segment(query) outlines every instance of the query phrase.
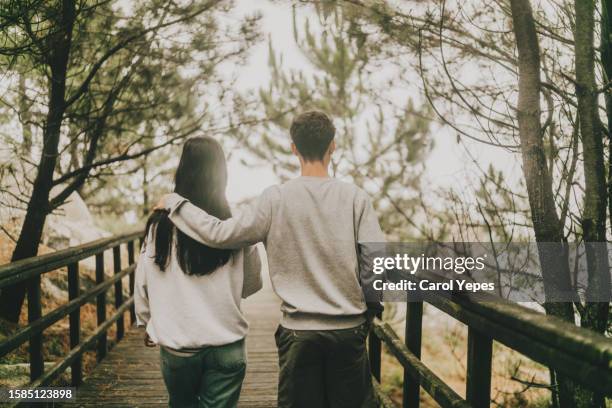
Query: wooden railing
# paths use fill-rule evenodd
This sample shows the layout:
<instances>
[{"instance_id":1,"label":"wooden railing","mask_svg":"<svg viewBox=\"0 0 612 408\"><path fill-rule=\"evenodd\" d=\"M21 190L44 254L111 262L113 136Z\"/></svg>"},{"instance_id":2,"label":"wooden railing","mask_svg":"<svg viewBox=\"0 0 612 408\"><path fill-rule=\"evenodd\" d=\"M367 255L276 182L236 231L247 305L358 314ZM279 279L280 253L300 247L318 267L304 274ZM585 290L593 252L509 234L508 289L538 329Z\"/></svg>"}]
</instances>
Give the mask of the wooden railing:
<instances>
[{"instance_id":1,"label":"wooden railing","mask_svg":"<svg viewBox=\"0 0 612 408\"><path fill-rule=\"evenodd\" d=\"M555 317L548 316L517 304L492 298L485 302L480 294L477 301L465 293L444 294L429 292L419 292L420 301L408 302L405 326L405 334L403 342L388 324L376 318L369 339L369 350L373 376L380 382L381 374L381 341L404 368L403 395L403 408L418 408L421 386L441 407L460 407L489 408L491 401L492 344L496 341L554 370L558 373L604 396L612 396L612 340L592 331L578 327ZM468 326L466 399L460 396L421 361L423 300ZM381 400L381 406L394 406L387 400Z\"/></svg>"},{"instance_id":2,"label":"wooden railing","mask_svg":"<svg viewBox=\"0 0 612 408\"><path fill-rule=\"evenodd\" d=\"M0 343L0 358L29 341L30 388L49 385L70 366L72 385L77 386L82 382L82 356L84 352L96 345L97 360L104 358L107 352L107 332L115 323L117 342L123 337L125 329L124 314L129 311L131 316L130 323L135 323L133 298L135 260L135 241L141 239L142 231L138 230L74 247L0 266L0 291L22 281L27 284L28 314L28 325L19 329L9 337ZM45 329L69 315L70 352L45 372L43 353L43 333ZM41 275L67 266L68 298L67 303L43 315L41 300ZM97 329L85 339L81 339L80 308L95 297L97 316ZM95 257L95 285L82 294L80 290L79 261L90 257ZM106 318L106 293L110 286L114 286L115 311L110 317ZM113 258L113 275L110 279L105 279L104 262L104 254L106 250L112 250ZM121 268L121 247L124 243L127 247L128 267ZM129 297L124 300L122 278L129 276Z\"/></svg>"},{"instance_id":3,"label":"wooden railing","mask_svg":"<svg viewBox=\"0 0 612 408\"><path fill-rule=\"evenodd\" d=\"M491 374L493 341L497 341L554 370L560 374L603 395L612 396L612 340L603 336L561 320L515 304L497 299L485 302L480 294L477 302L466 293L442 294L431 292L420 292L421 300L407 303L407 308L404 340L386 323L376 318L368 343L373 376L377 381L375 385L383 406L393 406L391 400L383 395L379 384L381 377L381 348L383 343L404 368L403 407L418 408L420 388L424 388L441 407L489 407L491 398ZM19 329L0 343L0 358L29 341L30 388L50 385L70 366L72 384L77 387L82 381L82 354L95 346L98 361L105 357L107 350L107 332L115 324L117 341L123 337L125 328L124 315L129 310L132 324L135 320L133 297L135 261L135 242L141 238L142 230L128 233L40 256L0 266L0 290L22 281L27 283L28 303L28 325ZM468 326L466 399L460 396L420 360L422 335L423 301L428 303ZM70 352L45 372L42 345L43 331L66 316L69 316ZM41 275L67 266L68 302L42 316ZM86 339L81 339L80 320L80 307L95 298L97 314L97 328ZM95 286L80 294L79 261L95 256ZM105 278L104 255L106 250L113 250L113 277ZM106 318L106 292L114 287L115 313ZM121 265L121 245L126 245L128 261L124 269ZM129 297L125 300L122 279L129 275Z\"/></svg>"}]
</instances>

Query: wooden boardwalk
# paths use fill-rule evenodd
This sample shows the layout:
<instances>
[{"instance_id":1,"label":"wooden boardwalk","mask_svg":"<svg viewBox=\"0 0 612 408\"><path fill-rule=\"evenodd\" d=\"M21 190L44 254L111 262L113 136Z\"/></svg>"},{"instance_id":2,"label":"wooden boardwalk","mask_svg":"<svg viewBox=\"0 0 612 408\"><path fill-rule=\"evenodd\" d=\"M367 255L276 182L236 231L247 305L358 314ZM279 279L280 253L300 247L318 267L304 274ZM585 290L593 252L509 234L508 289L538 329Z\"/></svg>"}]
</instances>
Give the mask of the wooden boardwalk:
<instances>
[{"instance_id":1,"label":"wooden boardwalk","mask_svg":"<svg viewBox=\"0 0 612 408\"><path fill-rule=\"evenodd\" d=\"M83 385L77 391L77 405L87 407L158 407L167 406L167 396L159 368L159 349L143 347L143 330L132 328L118 344L85 380ZM248 361L246 378L243 387L239 407L250 408L271 408L276 406L278 371L278 363L274 338L274 332L279 320L279 304L277 299L269 288L265 288L242 304L250 324L250 332L247 338Z\"/></svg>"}]
</instances>

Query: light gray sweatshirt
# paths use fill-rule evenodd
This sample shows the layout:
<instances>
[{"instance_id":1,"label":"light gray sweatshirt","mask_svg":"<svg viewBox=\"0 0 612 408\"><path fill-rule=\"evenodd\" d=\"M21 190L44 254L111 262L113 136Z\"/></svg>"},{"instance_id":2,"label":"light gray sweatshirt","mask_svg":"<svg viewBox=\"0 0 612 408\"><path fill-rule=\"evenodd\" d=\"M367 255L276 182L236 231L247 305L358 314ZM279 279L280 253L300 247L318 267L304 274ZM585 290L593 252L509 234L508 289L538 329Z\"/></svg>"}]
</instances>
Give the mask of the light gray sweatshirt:
<instances>
[{"instance_id":1,"label":"light gray sweatshirt","mask_svg":"<svg viewBox=\"0 0 612 408\"><path fill-rule=\"evenodd\" d=\"M290 329L301 330L316 330L339 329L354 327L364 322L365 303L360 280L358 264L358 242L384 242L384 238L368 195L356 186L333 178L299 177L283 184L270 187L240 213L227 220L221 220L209 215L177 194L170 195L165 202L165 206L170 212L170 218L175 226L194 239L213 247L226 248L239 248L261 242L265 244L273 288L282 301L282 326Z\"/></svg>"},{"instance_id":2,"label":"light gray sweatshirt","mask_svg":"<svg viewBox=\"0 0 612 408\"><path fill-rule=\"evenodd\" d=\"M260 258L255 247L250 247L234 252L227 263L209 274L203 276L187 275L181 269L177 259L175 246L173 246L168 266L162 272L154 262L155 252L155 245L150 233L142 250L136 268L134 294L137 325L144 326L151 339L158 344L174 350L191 350L232 343L246 337L248 324L241 310L241 299L255 293L262 287Z\"/></svg>"}]
</instances>

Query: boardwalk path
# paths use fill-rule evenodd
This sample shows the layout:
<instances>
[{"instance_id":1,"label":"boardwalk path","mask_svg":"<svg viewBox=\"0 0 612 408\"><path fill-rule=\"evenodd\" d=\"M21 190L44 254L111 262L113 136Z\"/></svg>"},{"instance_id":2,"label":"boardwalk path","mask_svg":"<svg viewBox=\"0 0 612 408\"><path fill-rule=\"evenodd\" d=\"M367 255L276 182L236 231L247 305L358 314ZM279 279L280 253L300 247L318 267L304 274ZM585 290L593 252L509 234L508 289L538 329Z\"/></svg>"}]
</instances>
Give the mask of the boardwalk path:
<instances>
[{"instance_id":1,"label":"boardwalk path","mask_svg":"<svg viewBox=\"0 0 612 408\"><path fill-rule=\"evenodd\" d=\"M78 406L133 407L167 406L167 396L159 368L159 350L155 348L145 348L142 344L143 334L141 330L132 328L125 337L108 355L85 381L77 393ZM244 302L243 306L251 326L247 339L248 359L248 367L239 407L250 408L267 408L276 407L276 390L278 375L278 364L273 335L279 319L279 308L277 299L268 287Z\"/></svg>"}]
</instances>

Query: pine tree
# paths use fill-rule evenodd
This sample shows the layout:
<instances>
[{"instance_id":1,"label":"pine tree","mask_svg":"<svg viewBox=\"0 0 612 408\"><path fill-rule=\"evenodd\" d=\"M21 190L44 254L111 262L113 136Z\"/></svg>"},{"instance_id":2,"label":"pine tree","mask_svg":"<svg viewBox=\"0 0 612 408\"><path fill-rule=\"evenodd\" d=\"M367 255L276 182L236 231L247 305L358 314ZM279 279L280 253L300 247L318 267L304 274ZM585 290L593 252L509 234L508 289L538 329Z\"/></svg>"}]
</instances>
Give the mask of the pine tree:
<instances>
[{"instance_id":1,"label":"pine tree","mask_svg":"<svg viewBox=\"0 0 612 408\"><path fill-rule=\"evenodd\" d=\"M332 159L332 171L336 177L351 180L369 192L380 212L383 225L387 232L403 239L419 233L411 224L420 192L420 182L425 160L432 147L430 135L430 110L410 99L402 101L399 108L380 95L396 84L396 80L385 75L377 75L381 62L371 56L378 57L377 39L366 33L367 27L357 24L350 14L356 11L327 2L314 5L316 25L309 19L302 21L296 8L293 16L294 40L311 67L295 70L285 70L282 54L275 51L273 44L269 44L269 68L272 80L255 95L244 96L238 105L242 113L239 118L243 121L263 116L268 119L254 129L242 130L234 135L259 161L271 165L282 180L295 176L299 167L290 150L289 128L293 117L300 112L308 110L320 110L331 116L337 129L335 140L337 148ZM404 214L398 216L396 207L404 208ZM257 106L255 110L242 109L251 104Z\"/></svg>"}]
</instances>

